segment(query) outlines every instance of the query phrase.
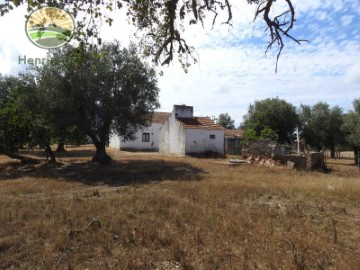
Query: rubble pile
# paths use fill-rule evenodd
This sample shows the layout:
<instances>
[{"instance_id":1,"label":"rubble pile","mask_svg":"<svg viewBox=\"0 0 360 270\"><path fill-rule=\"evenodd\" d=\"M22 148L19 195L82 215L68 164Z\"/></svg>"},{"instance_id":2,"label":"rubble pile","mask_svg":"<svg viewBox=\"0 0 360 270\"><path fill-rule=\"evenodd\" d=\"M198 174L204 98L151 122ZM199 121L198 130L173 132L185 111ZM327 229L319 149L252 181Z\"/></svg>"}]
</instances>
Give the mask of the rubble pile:
<instances>
[{"instance_id":1,"label":"rubble pile","mask_svg":"<svg viewBox=\"0 0 360 270\"><path fill-rule=\"evenodd\" d=\"M257 164L261 166L272 167L276 165L286 165L290 169L295 169L309 171L321 171L326 172L327 170L323 153L315 152L301 152L298 154L294 151L293 147L285 145L279 145L277 142L269 140L257 140L259 141L249 142L243 145L242 157L246 159L249 163L253 163ZM305 151L305 147L303 150Z\"/></svg>"},{"instance_id":2,"label":"rubble pile","mask_svg":"<svg viewBox=\"0 0 360 270\"><path fill-rule=\"evenodd\" d=\"M262 156L249 156L245 159L251 164L256 164L260 166L271 167L275 167L273 166L277 165L277 161L271 158L266 157Z\"/></svg>"}]
</instances>

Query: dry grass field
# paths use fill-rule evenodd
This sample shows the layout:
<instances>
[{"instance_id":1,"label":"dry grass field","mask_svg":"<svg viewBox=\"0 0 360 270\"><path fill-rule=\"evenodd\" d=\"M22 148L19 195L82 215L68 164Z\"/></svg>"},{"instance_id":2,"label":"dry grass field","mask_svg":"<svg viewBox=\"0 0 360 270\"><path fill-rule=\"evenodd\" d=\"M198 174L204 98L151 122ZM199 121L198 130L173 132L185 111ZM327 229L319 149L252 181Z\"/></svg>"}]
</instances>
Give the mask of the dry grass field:
<instances>
[{"instance_id":1,"label":"dry grass field","mask_svg":"<svg viewBox=\"0 0 360 270\"><path fill-rule=\"evenodd\" d=\"M45 163L25 166L0 156L0 269L205 269L360 269L360 173L351 161L327 160L332 172L327 174L312 172L291 171L283 166L268 168L245 164L229 166L223 159L201 159L186 157L163 156L155 153L134 153L110 151L114 161L111 165L99 166L90 162L92 149L88 147L70 149L59 157L59 164L53 165ZM42 155L34 151L33 155Z\"/></svg>"}]
</instances>

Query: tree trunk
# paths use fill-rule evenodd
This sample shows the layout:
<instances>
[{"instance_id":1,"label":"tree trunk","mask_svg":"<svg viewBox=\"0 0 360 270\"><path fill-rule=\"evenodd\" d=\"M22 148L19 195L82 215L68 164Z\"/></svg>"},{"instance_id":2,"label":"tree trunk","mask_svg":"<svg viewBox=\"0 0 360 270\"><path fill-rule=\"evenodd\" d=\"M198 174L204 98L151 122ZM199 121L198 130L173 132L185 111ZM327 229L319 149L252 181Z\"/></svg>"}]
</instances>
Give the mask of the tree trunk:
<instances>
[{"instance_id":1,"label":"tree trunk","mask_svg":"<svg viewBox=\"0 0 360 270\"><path fill-rule=\"evenodd\" d=\"M356 165L359 165L359 152L360 148L354 148L354 157L355 161L354 159Z\"/></svg>"},{"instance_id":2,"label":"tree trunk","mask_svg":"<svg viewBox=\"0 0 360 270\"><path fill-rule=\"evenodd\" d=\"M330 157L334 159L336 158L335 153L335 149L332 147L330 150Z\"/></svg>"},{"instance_id":3,"label":"tree trunk","mask_svg":"<svg viewBox=\"0 0 360 270\"><path fill-rule=\"evenodd\" d=\"M96 148L96 152L92 159L93 162L97 162L102 165L111 163L112 160L110 156L107 155L106 150L106 137L109 132L109 128L110 124L109 122L108 124L103 126L100 130L100 135L98 136L95 135L96 133L90 130L89 130L87 134L92 140Z\"/></svg>"},{"instance_id":4,"label":"tree trunk","mask_svg":"<svg viewBox=\"0 0 360 270\"><path fill-rule=\"evenodd\" d=\"M59 142L57 147L56 152L66 152L65 147L65 146L64 142Z\"/></svg>"},{"instance_id":5,"label":"tree trunk","mask_svg":"<svg viewBox=\"0 0 360 270\"><path fill-rule=\"evenodd\" d=\"M106 151L105 142L106 141L102 141L100 142L95 144L96 148L96 152L92 159L93 162L97 162L100 164L107 164L111 163L111 157L107 155Z\"/></svg>"},{"instance_id":6,"label":"tree trunk","mask_svg":"<svg viewBox=\"0 0 360 270\"><path fill-rule=\"evenodd\" d=\"M50 146L51 145L46 145L45 148L45 150L50 157L50 162L56 163L56 159L54 154Z\"/></svg>"},{"instance_id":7,"label":"tree trunk","mask_svg":"<svg viewBox=\"0 0 360 270\"><path fill-rule=\"evenodd\" d=\"M11 158L11 159L15 159L20 160L22 164L35 164L40 163L40 160L23 156L20 155L14 152L3 151L5 152L0 152L0 154L6 155L7 156Z\"/></svg>"}]
</instances>

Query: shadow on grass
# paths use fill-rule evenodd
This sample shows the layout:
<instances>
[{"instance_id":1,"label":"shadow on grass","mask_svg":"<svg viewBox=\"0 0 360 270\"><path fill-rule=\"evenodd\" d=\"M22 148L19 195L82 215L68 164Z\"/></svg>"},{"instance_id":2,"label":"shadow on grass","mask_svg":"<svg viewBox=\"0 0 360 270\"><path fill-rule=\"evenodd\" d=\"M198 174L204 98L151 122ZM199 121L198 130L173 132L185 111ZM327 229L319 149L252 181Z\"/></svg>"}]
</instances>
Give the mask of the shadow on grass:
<instances>
[{"instance_id":1,"label":"shadow on grass","mask_svg":"<svg viewBox=\"0 0 360 270\"><path fill-rule=\"evenodd\" d=\"M169 180L177 180L194 181L201 180L204 171L187 163L161 160L127 160L122 161L114 161L109 165L103 166L90 162L66 163L51 164L46 162L35 165L22 165L18 163L11 163L0 166L0 180L18 179L22 177L49 178L80 182L90 185L96 185L103 184L111 186L120 186L132 184L147 183Z\"/></svg>"},{"instance_id":2,"label":"shadow on grass","mask_svg":"<svg viewBox=\"0 0 360 270\"><path fill-rule=\"evenodd\" d=\"M64 152L58 152L54 151L54 154L57 159L60 158L78 158L91 157L94 155L95 151L92 149L72 149ZM47 154L46 154L45 150L39 150L35 151L25 151L21 153L22 155L36 157L34 158L46 159Z\"/></svg>"}]
</instances>

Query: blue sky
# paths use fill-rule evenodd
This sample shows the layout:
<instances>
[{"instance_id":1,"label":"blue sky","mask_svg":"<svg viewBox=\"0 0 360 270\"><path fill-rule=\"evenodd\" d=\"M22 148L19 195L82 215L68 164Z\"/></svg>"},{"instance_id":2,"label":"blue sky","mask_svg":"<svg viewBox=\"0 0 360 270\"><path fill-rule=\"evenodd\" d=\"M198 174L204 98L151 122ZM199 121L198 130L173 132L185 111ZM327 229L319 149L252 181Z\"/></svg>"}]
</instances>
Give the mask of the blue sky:
<instances>
[{"instance_id":1,"label":"blue sky","mask_svg":"<svg viewBox=\"0 0 360 270\"><path fill-rule=\"evenodd\" d=\"M195 115L204 116L216 116L227 111L239 125L250 103L266 98L277 97L284 99L296 106L303 104L312 105L319 101L324 101L333 106L338 105L346 111L352 108L352 101L356 98L360 98L360 0L293 0L297 20L293 35L299 38L309 39L309 42L300 46L288 40L279 61L278 74L274 73L277 52L275 48L265 56L267 44L267 35L264 31L264 26L260 19L253 23L255 5L246 5L246 1L232 0L234 21L232 29L219 23L213 29L207 24L204 29L199 25L191 26L185 33L188 42L195 47L199 58L199 64L192 66L186 75L176 62L160 69L165 73L159 79L161 111L171 111L173 104L185 104L194 106ZM44 57L47 51L35 47L27 40L24 30L26 8L21 8L0 19L1 30L0 45L0 73L13 74L24 69L25 65L18 65L18 55L24 55L31 57ZM103 27L103 38L110 41L116 38L126 46L129 42L133 30L126 22L124 11L116 13L115 23L112 28ZM281 11L283 2L279 0L273 12Z\"/></svg>"}]
</instances>

